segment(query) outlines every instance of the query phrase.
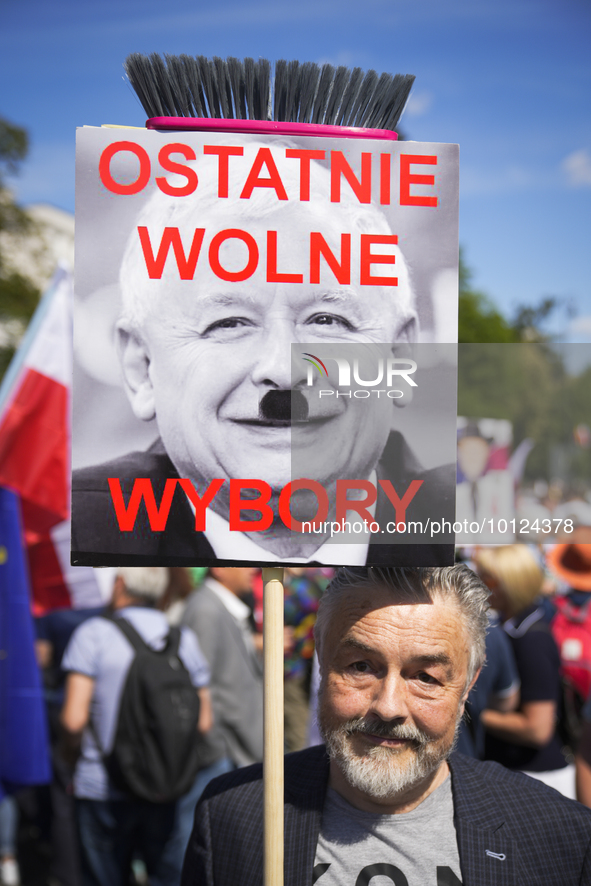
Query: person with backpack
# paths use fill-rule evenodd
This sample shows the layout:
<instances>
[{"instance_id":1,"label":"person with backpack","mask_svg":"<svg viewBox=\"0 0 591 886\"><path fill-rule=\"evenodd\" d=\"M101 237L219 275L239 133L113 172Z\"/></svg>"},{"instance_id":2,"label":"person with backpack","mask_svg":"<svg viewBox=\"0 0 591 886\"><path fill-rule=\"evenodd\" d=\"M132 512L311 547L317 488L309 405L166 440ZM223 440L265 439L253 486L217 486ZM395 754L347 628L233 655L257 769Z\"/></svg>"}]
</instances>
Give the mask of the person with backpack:
<instances>
[{"instance_id":1,"label":"person with backpack","mask_svg":"<svg viewBox=\"0 0 591 886\"><path fill-rule=\"evenodd\" d=\"M85 621L72 635L61 664L67 674L64 704L61 715L64 751L76 762L74 784L84 886L128 886L132 862L137 856L144 862L151 886L176 886L181 870L166 848L172 830L177 799L192 785L199 764L197 734L207 732L213 723L208 687L211 673L194 634L189 629L170 628L164 615L154 608L168 585L168 570L160 567L119 567L116 575L109 614Z\"/></svg>"},{"instance_id":2,"label":"person with backpack","mask_svg":"<svg viewBox=\"0 0 591 886\"><path fill-rule=\"evenodd\" d=\"M548 568L560 581L565 591L554 598L555 614L552 620L552 632L559 649L563 674L573 698L574 711L582 729L582 707L591 693L591 526L580 525L575 527L568 543L560 543L551 548L547 555ZM591 507L588 507L589 518L591 522Z\"/></svg>"},{"instance_id":3,"label":"person with backpack","mask_svg":"<svg viewBox=\"0 0 591 886\"><path fill-rule=\"evenodd\" d=\"M491 592L491 605L501 616L503 627L511 642L521 683L520 704L516 711L506 712L489 709L482 712L481 721L487 730L486 759L498 762L510 769L519 770L550 785L571 799L575 799L575 784L574 765L567 762L558 728L562 702L562 690L558 650L539 598L543 582L543 572L534 554L525 544L479 548L475 558L478 573Z\"/></svg>"}]
</instances>

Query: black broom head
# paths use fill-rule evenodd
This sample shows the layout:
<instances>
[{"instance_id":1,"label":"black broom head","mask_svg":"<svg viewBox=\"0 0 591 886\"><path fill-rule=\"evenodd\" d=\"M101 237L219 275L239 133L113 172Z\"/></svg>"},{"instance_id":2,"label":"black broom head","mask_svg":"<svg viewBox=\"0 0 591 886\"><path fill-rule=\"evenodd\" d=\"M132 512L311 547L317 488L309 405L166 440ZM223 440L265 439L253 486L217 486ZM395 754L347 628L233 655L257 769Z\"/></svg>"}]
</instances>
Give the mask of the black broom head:
<instances>
[{"instance_id":1,"label":"black broom head","mask_svg":"<svg viewBox=\"0 0 591 886\"><path fill-rule=\"evenodd\" d=\"M415 78L411 75L377 74L373 69L365 73L360 69L277 60L273 73L271 63L265 59L214 58L132 53L124 63L126 74L148 117L200 117L323 124L391 130L395 127L403 111Z\"/></svg>"}]
</instances>

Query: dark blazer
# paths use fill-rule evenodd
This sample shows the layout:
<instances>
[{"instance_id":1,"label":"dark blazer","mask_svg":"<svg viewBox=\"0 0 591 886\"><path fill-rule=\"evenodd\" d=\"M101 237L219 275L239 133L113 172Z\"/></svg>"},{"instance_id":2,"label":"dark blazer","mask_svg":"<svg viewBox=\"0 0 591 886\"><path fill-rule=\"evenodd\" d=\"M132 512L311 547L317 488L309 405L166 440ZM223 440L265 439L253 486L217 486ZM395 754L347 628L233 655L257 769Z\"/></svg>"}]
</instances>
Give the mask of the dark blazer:
<instances>
[{"instance_id":1,"label":"dark blazer","mask_svg":"<svg viewBox=\"0 0 591 886\"><path fill-rule=\"evenodd\" d=\"M144 503L140 505L134 530L120 532L110 493L108 477L119 478L124 498L127 506L136 478L150 478L156 503L160 503L167 479L178 479L178 474L159 439L148 451L130 453L111 462L74 471L72 486L72 565L193 565L197 562L207 565L220 564L205 536L194 529L194 516L184 491L176 487L165 531L152 531ZM425 520L440 514L453 523L455 510L455 465L449 465L427 471L421 469L401 434L393 432L376 471L380 480L390 479L400 496L413 478L423 480L423 485L409 506L406 520ZM398 566L446 566L454 563L453 534L435 536L435 544L400 544L396 535L388 536L392 544L371 542L367 559L369 565ZM375 520L383 527L395 518L394 508L385 496L379 494ZM229 565L240 565L241 561L224 561Z\"/></svg>"},{"instance_id":2,"label":"dark blazer","mask_svg":"<svg viewBox=\"0 0 591 886\"><path fill-rule=\"evenodd\" d=\"M565 798L549 787L521 773L511 772L494 763L482 763L456 753L450 759L456 828L463 886L583 886L591 883L591 810ZM210 781L197 807L194 828L185 859L180 886L263 886L262 810L263 806L261 766L256 765ZM285 756L285 886L312 886L314 861L328 776L328 760L323 745Z\"/></svg>"}]
</instances>

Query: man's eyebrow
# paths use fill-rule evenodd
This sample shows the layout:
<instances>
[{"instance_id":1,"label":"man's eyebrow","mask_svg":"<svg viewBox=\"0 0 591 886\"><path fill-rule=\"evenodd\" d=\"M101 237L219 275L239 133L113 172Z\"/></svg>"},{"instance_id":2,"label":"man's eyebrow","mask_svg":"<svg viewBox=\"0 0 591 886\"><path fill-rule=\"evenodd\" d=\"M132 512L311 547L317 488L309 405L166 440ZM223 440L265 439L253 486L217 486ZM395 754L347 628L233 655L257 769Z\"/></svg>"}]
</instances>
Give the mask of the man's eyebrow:
<instances>
[{"instance_id":1,"label":"man's eyebrow","mask_svg":"<svg viewBox=\"0 0 591 886\"><path fill-rule=\"evenodd\" d=\"M239 293L230 293L221 292L217 293L207 293L199 299L200 306L222 307L240 305L246 305L251 306L256 303L253 295L243 292Z\"/></svg>"},{"instance_id":2,"label":"man's eyebrow","mask_svg":"<svg viewBox=\"0 0 591 886\"><path fill-rule=\"evenodd\" d=\"M305 310L318 310L322 311L324 307L350 311L354 313L356 319L360 321L364 315L364 308L366 305L365 297L353 288L346 287L342 288L320 291L308 290L302 297L300 303L300 309Z\"/></svg>"},{"instance_id":3,"label":"man's eyebrow","mask_svg":"<svg viewBox=\"0 0 591 886\"><path fill-rule=\"evenodd\" d=\"M449 668L453 666L452 658L446 653L421 653L412 657L411 662L422 663L429 665L435 665L440 664Z\"/></svg>"},{"instance_id":4,"label":"man's eyebrow","mask_svg":"<svg viewBox=\"0 0 591 886\"><path fill-rule=\"evenodd\" d=\"M364 303L360 293L353 288L341 288L330 290L319 293L309 289L302 298L302 305L311 305L319 302L334 305L348 305L356 306ZM240 293L232 292L210 292L200 297L200 305L207 307L231 307L236 305L255 306L259 304L254 294L242 291Z\"/></svg>"},{"instance_id":5,"label":"man's eyebrow","mask_svg":"<svg viewBox=\"0 0 591 886\"><path fill-rule=\"evenodd\" d=\"M314 295L314 299L329 303L337 303L358 302L363 301L359 292L352 288L343 288L345 289L331 290Z\"/></svg>"},{"instance_id":6,"label":"man's eyebrow","mask_svg":"<svg viewBox=\"0 0 591 886\"><path fill-rule=\"evenodd\" d=\"M453 667L453 661L450 655L444 652L438 653L419 653L411 657L410 662L415 665L420 664L425 666L434 665L441 665L450 671ZM341 641L340 648L357 650L369 654L381 654L379 650L353 637L346 637Z\"/></svg>"},{"instance_id":7,"label":"man's eyebrow","mask_svg":"<svg viewBox=\"0 0 591 886\"><path fill-rule=\"evenodd\" d=\"M358 640L353 637L349 637L345 636L340 644L340 648L349 648L370 654L376 654L377 650L373 647Z\"/></svg>"}]
</instances>

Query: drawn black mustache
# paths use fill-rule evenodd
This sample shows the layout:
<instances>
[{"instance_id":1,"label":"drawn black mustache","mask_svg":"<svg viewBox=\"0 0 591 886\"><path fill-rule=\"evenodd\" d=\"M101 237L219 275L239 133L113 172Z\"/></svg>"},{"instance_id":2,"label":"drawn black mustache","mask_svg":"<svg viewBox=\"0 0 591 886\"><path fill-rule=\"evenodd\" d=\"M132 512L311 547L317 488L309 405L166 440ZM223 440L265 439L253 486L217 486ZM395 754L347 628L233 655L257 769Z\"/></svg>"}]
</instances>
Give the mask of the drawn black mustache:
<instances>
[{"instance_id":1,"label":"drawn black mustache","mask_svg":"<svg viewBox=\"0 0 591 886\"><path fill-rule=\"evenodd\" d=\"M286 423L308 421L308 403L303 394L298 390L269 390L261 399L259 405L259 418L266 421Z\"/></svg>"}]
</instances>

